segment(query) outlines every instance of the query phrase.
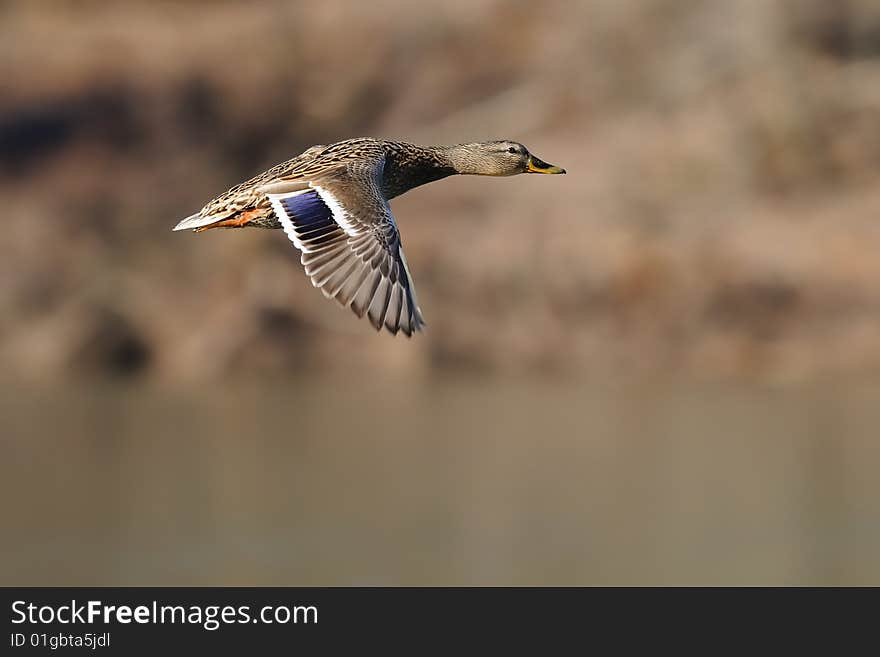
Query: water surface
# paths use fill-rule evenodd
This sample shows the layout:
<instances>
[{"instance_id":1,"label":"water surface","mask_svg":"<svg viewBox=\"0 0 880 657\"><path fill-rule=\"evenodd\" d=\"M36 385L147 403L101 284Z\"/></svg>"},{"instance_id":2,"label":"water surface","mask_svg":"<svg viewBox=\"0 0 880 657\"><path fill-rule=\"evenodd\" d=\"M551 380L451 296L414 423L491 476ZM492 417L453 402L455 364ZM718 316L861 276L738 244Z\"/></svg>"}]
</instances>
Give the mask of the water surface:
<instances>
[{"instance_id":1,"label":"water surface","mask_svg":"<svg viewBox=\"0 0 880 657\"><path fill-rule=\"evenodd\" d=\"M1 584L131 585L662 584L880 584L880 450L880 387L866 385L784 390L707 386L600 387L567 383L483 382L470 379L431 383L311 381L255 388L178 391L104 385L27 392L8 388L0 403L2 521Z\"/></svg>"}]
</instances>

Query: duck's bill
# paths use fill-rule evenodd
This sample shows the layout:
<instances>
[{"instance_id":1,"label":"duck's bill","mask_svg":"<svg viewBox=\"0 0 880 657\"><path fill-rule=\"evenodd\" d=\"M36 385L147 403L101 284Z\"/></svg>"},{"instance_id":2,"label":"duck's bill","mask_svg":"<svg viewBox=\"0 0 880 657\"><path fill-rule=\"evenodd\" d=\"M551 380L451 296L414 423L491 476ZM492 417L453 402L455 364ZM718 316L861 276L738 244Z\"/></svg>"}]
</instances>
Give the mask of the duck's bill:
<instances>
[{"instance_id":1,"label":"duck's bill","mask_svg":"<svg viewBox=\"0 0 880 657\"><path fill-rule=\"evenodd\" d=\"M526 173L553 174L564 174L566 173L565 169L547 163L533 155L529 155L526 168Z\"/></svg>"}]
</instances>

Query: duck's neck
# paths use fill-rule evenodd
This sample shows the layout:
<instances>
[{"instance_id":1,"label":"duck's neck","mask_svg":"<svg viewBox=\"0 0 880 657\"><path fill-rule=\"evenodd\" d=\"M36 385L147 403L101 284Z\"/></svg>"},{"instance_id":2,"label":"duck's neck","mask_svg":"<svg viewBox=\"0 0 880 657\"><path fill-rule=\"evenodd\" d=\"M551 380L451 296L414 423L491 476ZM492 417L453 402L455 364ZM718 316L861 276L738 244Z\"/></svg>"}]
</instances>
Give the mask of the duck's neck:
<instances>
[{"instance_id":1,"label":"duck's neck","mask_svg":"<svg viewBox=\"0 0 880 657\"><path fill-rule=\"evenodd\" d=\"M462 172L457 167L452 147L442 146L419 146L412 144L390 142L386 143L386 155L383 179L383 193L388 200L419 186Z\"/></svg>"},{"instance_id":2,"label":"duck's neck","mask_svg":"<svg viewBox=\"0 0 880 657\"><path fill-rule=\"evenodd\" d=\"M479 148L481 144L458 144L450 146L444 146L430 147L438 153L438 157L453 169L454 173L464 175L486 175L485 169L475 156L475 149Z\"/></svg>"}]
</instances>

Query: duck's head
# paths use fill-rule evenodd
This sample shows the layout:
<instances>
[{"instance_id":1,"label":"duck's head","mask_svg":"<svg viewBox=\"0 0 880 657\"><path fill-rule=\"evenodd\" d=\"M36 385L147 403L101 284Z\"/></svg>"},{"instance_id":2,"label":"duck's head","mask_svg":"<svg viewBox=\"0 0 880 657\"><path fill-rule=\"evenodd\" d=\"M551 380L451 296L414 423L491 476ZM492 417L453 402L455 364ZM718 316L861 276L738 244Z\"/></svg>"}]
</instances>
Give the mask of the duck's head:
<instances>
[{"instance_id":1,"label":"duck's head","mask_svg":"<svg viewBox=\"0 0 880 657\"><path fill-rule=\"evenodd\" d=\"M502 140L458 145L448 148L448 159L458 173L474 175L509 176L524 173L555 174L566 174L564 169L547 163L529 152L525 146L515 141Z\"/></svg>"}]
</instances>

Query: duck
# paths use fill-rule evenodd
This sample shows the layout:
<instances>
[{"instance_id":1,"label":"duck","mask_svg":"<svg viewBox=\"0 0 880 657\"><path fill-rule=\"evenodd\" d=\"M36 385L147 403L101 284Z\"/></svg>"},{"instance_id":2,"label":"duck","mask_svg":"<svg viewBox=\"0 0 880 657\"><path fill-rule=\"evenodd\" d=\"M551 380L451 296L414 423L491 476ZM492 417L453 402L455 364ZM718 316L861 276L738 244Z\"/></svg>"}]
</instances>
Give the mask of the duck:
<instances>
[{"instance_id":1,"label":"duck","mask_svg":"<svg viewBox=\"0 0 880 657\"><path fill-rule=\"evenodd\" d=\"M442 146L423 146L411 143L363 137L315 146L235 186L208 202L200 211L180 221L173 229L199 232L217 228L255 228L281 229L300 252L300 262L314 286L362 319L365 315L375 330L410 336L424 329L425 322L402 246L400 232L388 202L409 190L454 175L510 176L520 174L566 174L565 170L541 160L518 141L498 140Z\"/></svg>"}]
</instances>

